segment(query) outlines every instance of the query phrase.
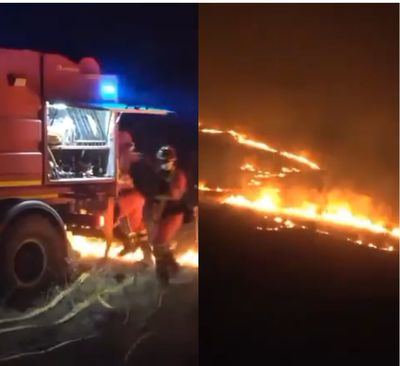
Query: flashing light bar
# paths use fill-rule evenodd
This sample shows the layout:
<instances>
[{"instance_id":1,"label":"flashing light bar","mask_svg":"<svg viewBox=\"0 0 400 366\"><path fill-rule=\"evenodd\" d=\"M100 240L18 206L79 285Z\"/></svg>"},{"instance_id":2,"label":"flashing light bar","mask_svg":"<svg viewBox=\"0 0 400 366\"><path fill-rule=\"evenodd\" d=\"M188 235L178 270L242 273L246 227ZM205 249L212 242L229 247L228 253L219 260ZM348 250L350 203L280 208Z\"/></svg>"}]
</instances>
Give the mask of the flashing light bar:
<instances>
[{"instance_id":1,"label":"flashing light bar","mask_svg":"<svg viewBox=\"0 0 400 366\"><path fill-rule=\"evenodd\" d=\"M108 75L103 75L100 82L100 96L102 100L107 101L112 101L116 102L118 99L118 81L116 76Z\"/></svg>"}]
</instances>

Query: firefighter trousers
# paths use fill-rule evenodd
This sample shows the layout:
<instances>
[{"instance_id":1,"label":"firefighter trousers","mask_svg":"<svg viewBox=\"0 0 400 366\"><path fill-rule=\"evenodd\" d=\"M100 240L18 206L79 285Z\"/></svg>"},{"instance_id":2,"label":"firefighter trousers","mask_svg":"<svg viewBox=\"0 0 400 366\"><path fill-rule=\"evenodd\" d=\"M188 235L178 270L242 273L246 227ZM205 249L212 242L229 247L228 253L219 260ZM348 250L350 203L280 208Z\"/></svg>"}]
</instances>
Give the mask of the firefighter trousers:
<instances>
[{"instance_id":1,"label":"firefighter trousers","mask_svg":"<svg viewBox=\"0 0 400 366\"><path fill-rule=\"evenodd\" d=\"M181 227L183 223L184 213L178 213L176 214L170 214L164 217L162 217L156 225L154 232L152 241L155 252L157 249L157 247L164 246L168 245L168 244L174 237L178 231Z\"/></svg>"},{"instance_id":2,"label":"firefighter trousers","mask_svg":"<svg viewBox=\"0 0 400 366\"><path fill-rule=\"evenodd\" d=\"M136 190L132 190L131 192L120 195L118 199L119 213L119 217L127 217L130 226L130 230L136 233L145 230L143 219L143 211L145 203L145 198L140 192Z\"/></svg>"}]
</instances>

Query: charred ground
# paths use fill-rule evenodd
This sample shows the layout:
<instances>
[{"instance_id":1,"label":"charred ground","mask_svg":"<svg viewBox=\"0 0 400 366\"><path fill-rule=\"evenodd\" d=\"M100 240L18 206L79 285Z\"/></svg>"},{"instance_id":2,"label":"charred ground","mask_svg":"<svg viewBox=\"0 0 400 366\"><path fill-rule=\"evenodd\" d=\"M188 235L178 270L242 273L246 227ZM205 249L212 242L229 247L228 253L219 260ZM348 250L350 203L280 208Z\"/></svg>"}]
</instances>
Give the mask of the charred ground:
<instances>
[{"instance_id":1,"label":"charred ground","mask_svg":"<svg viewBox=\"0 0 400 366\"><path fill-rule=\"evenodd\" d=\"M201 262L205 269L201 275L201 299L200 336L202 340L200 351L201 361L207 364L216 360L220 363L251 363L257 360L274 365L373 365L398 365L398 257L396 253L381 252L364 247L349 245L345 241L322 235L310 230L284 230L276 232L256 231L261 216L247 210L232 208L228 206L202 203L200 213L200 228L202 245Z\"/></svg>"}]
</instances>

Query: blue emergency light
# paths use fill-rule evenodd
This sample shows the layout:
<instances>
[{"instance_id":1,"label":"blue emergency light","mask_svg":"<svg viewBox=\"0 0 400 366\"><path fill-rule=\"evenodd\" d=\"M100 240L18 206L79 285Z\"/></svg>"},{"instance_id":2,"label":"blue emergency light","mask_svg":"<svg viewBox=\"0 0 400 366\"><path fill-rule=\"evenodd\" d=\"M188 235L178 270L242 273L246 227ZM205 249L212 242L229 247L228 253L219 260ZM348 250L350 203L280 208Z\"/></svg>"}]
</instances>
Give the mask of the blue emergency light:
<instances>
[{"instance_id":1,"label":"blue emergency light","mask_svg":"<svg viewBox=\"0 0 400 366\"><path fill-rule=\"evenodd\" d=\"M102 100L107 101L112 101L116 102L118 99L118 81L116 76L108 76L103 75L100 84L100 95Z\"/></svg>"}]
</instances>

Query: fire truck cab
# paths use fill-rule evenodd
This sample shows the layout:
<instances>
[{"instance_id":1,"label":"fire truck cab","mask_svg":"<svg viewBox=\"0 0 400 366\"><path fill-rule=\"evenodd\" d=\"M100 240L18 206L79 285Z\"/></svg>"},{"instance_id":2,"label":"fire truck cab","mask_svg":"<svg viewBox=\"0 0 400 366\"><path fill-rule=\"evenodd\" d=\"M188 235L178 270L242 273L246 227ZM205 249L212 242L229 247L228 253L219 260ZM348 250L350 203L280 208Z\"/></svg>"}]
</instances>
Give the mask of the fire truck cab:
<instances>
[{"instance_id":1,"label":"fire truck cab","mask_svg":"<svg viewBox=\"0 0 400 366\"><path fill-rule=\"evenodd\" d=\"M116 76L101 74L99 65L93 58L84 58L76 63L63 56L28 50L0 49L0 288L3 292L18 291L35 292L48 286L51 281L65 279L68 275L69 248L66 232L80 233L90 231L111 241L114 218L114 202L116 195L116 176L118 168L116 127L121 113L168 114L168 111L138 107L129 107L118 103L118 81Z\"/></svg>"}]
</instances>

